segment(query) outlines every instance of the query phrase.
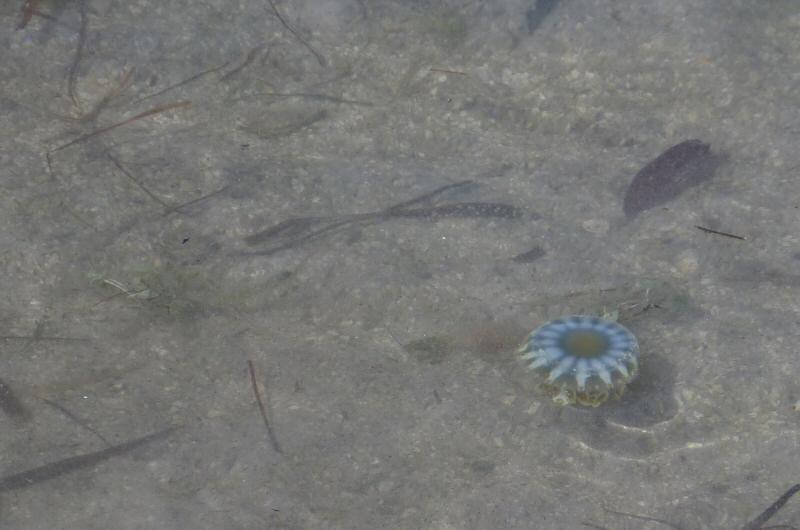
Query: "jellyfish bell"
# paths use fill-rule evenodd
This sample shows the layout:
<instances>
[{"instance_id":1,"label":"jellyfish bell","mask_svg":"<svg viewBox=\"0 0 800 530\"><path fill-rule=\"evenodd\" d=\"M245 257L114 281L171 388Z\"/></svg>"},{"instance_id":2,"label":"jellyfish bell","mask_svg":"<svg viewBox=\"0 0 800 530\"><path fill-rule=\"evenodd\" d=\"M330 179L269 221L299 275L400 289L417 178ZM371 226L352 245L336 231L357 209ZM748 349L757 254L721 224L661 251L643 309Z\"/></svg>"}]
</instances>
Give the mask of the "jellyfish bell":
<instances>
[{"instance_id":1,"label":"jellyfish bell","mask_svg":"<svg viewBox=\"0 0 800 530\"><path fill-rule=\"evenodd\" d=\"M612 398L622 397L627 385L636 377L638 370L639 347L636 338L628 329L618 323L588 315L572 315L551 321L534 330L518 350L519 355L528 368L541 376L543 387L556 403L562 405L578 404L596 407Z\"/></svg>"}]
</instances>

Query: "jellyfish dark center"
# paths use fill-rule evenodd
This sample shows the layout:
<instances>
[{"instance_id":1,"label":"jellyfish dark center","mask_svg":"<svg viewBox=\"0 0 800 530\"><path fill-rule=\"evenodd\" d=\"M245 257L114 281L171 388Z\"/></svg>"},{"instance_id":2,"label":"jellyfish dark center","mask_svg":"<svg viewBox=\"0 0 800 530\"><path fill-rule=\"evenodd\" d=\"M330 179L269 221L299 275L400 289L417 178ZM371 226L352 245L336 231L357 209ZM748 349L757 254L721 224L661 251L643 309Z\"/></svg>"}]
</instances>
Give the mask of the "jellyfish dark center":
<instances>
[{"instance_id":1,"label":"jellyfish dark center","mask_svg":"<svg viewBox=\"0 0 800 530\"><path fill-rule=\"evenodd\" d=\"M597 331L591 330L580 329L568 332L564 337L562 343L563 349L569 354L573 356L585 358L597 357L603 353L608 347L608 342L605 336Z\"/></svg>"}]
</instances>

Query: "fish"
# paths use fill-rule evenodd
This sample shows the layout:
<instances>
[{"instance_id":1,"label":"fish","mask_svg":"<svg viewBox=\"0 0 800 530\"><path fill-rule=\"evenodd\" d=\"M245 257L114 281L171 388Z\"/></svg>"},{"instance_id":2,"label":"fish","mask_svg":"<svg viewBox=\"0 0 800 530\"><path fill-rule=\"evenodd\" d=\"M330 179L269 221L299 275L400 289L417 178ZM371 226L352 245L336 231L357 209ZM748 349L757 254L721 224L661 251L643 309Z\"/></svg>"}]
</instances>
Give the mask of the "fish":
<instances>
[{"instance_id":1,"label":"fish","mask_svg":"<svg viewBox=\"0 0 800 530\"><path fill-rule=\"evenodd\" d=\"M721 156L713 154L710 149L710 145L698 139L690 139L671 147L643 167L635 176L625 192L623 203L623 210L627 218L631 218L644 211L664 204L676 198L689 189L711 179L722 160Z\"/></svg>"}]
</instances>

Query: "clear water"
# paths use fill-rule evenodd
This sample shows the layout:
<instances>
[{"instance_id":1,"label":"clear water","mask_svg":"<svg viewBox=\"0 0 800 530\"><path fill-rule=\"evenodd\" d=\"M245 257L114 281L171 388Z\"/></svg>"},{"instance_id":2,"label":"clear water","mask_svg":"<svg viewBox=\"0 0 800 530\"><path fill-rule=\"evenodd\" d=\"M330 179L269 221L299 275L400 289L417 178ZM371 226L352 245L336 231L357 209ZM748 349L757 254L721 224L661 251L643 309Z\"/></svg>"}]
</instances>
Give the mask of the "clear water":
<instances>
[{"instance_id":1,"label":"clear water","mask_svg":"<svg viewBox=\"0 0 800 530\"><path fill-rule=\"evenodd\" d=\"M451 2L331 0L155 2L19 0L0 7L0 233L3 297L0 301L0 474L0 524L3 528L346 529L557 529L742 528L800 479L798 398L798 169L800 8L794 1L541 1ZM552 317L589 311L615 311L641 343L640 375L622 399L593 409L553 405L513 355L528 332ZM669 147L695 137L726 158L711 180L629 220L622 213L623 196L637 170ZM800 526L800 500L792 499L768 523ZM264 406L268 430L255 398L253 378Z\"/></svg>"}]
</instances>

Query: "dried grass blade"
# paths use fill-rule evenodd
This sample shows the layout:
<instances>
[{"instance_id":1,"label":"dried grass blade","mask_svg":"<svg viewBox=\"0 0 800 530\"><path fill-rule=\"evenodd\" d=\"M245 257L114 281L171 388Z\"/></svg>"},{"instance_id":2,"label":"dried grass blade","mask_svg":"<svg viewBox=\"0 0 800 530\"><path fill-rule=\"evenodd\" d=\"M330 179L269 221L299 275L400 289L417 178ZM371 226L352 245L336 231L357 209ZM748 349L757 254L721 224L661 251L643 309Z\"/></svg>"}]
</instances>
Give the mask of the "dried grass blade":
<instances>
[{"instance_id":1,"label":"dried grass blade","mask_svg":"<svg viewBox=\"0 0 800 530\"><path fill-rule=\"evenodd\" d=\"M136 115L120 122L92 131L54 149L50 152L57 152L71 146L85 141L99 135L141 119L157 114L180 108L191 106L191 101L185 100L169 104L158 106Z\"/></svg>"}]
</instances>

